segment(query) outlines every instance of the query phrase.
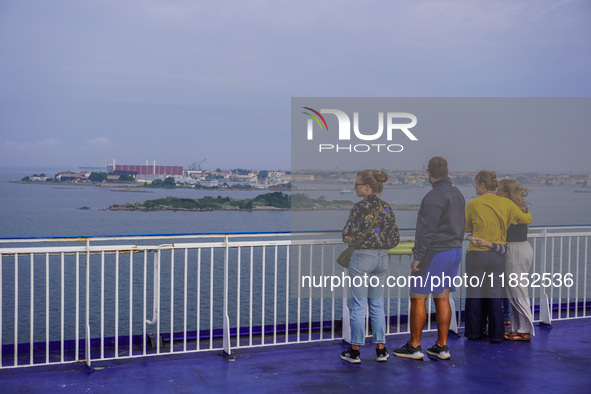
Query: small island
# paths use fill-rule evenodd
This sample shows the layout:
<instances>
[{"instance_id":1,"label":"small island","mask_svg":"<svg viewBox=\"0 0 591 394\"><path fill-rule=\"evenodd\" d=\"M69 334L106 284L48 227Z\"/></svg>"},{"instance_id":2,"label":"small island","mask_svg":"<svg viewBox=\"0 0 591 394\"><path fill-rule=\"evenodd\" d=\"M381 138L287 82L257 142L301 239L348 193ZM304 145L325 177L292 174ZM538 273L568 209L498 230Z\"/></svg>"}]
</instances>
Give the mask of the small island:
<instances>
[{"instance_id":1,"label":"small island","mask_svg":"<svg viewBox=\"0 0 591 394\"><path fill-rule=\"evenodd\" d=\"M322 196L317 199L312 199L304 194L288 194L280 192L273 192L260 195L251 199L236 199L228 197L205 197L197 199L174 197L168 197L142 202L122 204L114 204L107 209L114 211L158 211L162 210L185 211L243 210L350 210L354 202L347 200L336 200L328 201ZM394 210L418 210L419 204L393 205Z\"/></svg>"}]
</instances>

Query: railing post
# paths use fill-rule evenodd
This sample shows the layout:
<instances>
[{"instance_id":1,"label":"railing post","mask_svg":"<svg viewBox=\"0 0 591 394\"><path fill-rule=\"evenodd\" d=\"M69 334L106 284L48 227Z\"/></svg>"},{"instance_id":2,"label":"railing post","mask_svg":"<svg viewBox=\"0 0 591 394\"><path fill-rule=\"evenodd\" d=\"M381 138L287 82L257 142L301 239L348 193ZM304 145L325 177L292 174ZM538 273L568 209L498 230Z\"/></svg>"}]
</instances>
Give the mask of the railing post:
<instances>
[{"instance_id":1,"label":"railing post","mask_svg":"<svg viewBox=\"0 0 591 394\"><path fill-rule=\"evenodd\" d=\"M458 326L457 321L457 317L455 305L455 301L453 299L451 295L449 296L449 300L451 311L451 318L449 330L455 333L455 334L459 334Z\"/></svg>"},{"instance_id":2,"label":"railing post","mask_svg":"<svg viewBox=\"0 0 591 394\"><path fill-rule=\"evenodd\" d=\"M85 321L85 362L87 367L91 367L91 349L90 345L91 337L89 320L90 322L90 314L89 310L90 306L90 300L89 302L90 292L89 288L90 286L90 253L89 244L90 240L88 237L86 240L86 303L85 310L86 308Z\"/></svg>"},{"instance_id":3,"label":"railing post","mask_svg":"<svg viewBox=\"0 0 591 394\"><path fill-rule=\"evenodd\" d=\"M159 314L159 306L160 274L160 250L154 251L154 260L153 267L154 265L153 276L153 309L152 320L146 320L145 324L151 325L155 324L158 320Z\"/></svg>"},{"instance_id":4,"label":"railing post","mask_svg":"<svg viewBox=\"0 0 591 394\"><path fill-rule=\"evenodd\" d=\"M551 304L552 300L549 299L546 293L546 288L542 287L542 290L540 296L540 322L547 325L551 325L552 316L551 313ZM546 255L547 245L547 230L545 227L542 231L543 236L542 241L541 251L542 265L542 274L546 271L546 267L547 259Z\"/></svg>"},{"instance_id":5,"label":"railing post","mask_svg":"<svg viewBox=\"0 0 591 394\"><path fill-rule=\"evenodd\" d=\"M160 327L159 321L160 305L160 261L161 251L163 248L172 247L172 245L160 245L158 249L154 251L153 294L153 311L152 320L146 320L144 324L151 325L156 324L156 334L155 339L153 333L150 337L154 338L152 342L152 346L154 346L153 342L156 341L156 353L160 353L161 346ZM171 331L171 348L173 344L173 334Z\"/></svg>"},{"instance_id":6,"label":"railing post","mask_svg":"<svg viewBox=\"0 0 591 394\"><path fill-rule=\"evenodd\" d=\"M234 359L231 353L230 332L230 326L228 312L228 299L229 295L228 286L228 280L229 272L228 274L229 260L229 245L228 234L224 236L225 243L224 268L224 280L223 303L223 345L224 357L230 360Z\"/></svg>"}]
</instances>

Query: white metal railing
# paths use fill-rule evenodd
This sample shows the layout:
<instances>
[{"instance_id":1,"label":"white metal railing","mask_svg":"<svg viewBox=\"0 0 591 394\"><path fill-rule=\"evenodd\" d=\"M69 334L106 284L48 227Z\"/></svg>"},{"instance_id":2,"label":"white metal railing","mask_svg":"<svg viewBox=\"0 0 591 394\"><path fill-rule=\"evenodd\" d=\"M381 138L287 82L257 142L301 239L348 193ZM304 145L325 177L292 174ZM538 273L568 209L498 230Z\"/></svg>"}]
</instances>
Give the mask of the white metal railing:
<instances>
[{"instance_id":1,"label":"white metal railing","mask_svg":"<svg viewBox=\"0 0 591 394\"><path fill-rule=\"evenodd\" d=\"M229 356L237 348L348 338L347 289L339 287L332 290L327 286L301 286L302 275L337 278L347 274L334 261L344 246L336 232L307 233L203 234L199 235L133 236L47 239L0 239L0 368L9 368L83 361L90 365L92 361L222 349ZM532 287L531 294L536 320L550 324L552 320L588 317L589 243L591 227L532 227L529 237L535 251L534 265L530 274L572 274L573 286ZM409 333L406 319L409 314L408 287L386 286L387 334ZM390 256L389 277L408 276L410 256ZM452 330L457 332L461 325L465 289L459 288L452 300L453 313ZM430 314L435 311L430 302L427 330L435 329Z\"/></svg>"}]
</instances>

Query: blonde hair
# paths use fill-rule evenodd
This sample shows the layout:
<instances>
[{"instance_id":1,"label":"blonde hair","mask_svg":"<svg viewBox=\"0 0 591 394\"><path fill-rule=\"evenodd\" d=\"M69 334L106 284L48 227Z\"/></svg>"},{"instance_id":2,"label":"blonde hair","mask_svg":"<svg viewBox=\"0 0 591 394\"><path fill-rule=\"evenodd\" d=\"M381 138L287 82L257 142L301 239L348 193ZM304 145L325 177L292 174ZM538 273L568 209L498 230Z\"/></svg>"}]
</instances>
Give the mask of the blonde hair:
<instances>
[{"instance_id":1,"label":"blonde hair","mask_svg":"<svg viewBox=\"0 0 591 394\"><path fill-rule=\"evenodd\" d=\"M362 184L368 184L372 192L372 193L379 194L383 191L383 183L387 181L388 177L386 173L382 171L374 170L367 169L367 170L360 171L357 175L360 179Z\"/></svg>"},{"instance_id":2,"label":"blonde hair","mask_svg":"<svg viewBox=\"0 0 591 394\"><path fill-rule=\"evenodd\" d=\"M529 188L526 187L520 184L516 181L512 179L504 179L499 182L499 191L507 193L507 197L515 203L522 211L527 213L528 211L527 205L531 204L523 199L529 194Z\"/></svg>"},{"instance_id":3,"label":"blonde hair","mask_svg":"<svg viewBox=\"0 0 591 394\"><path fill-rule=\"evenodd\" d=\"M483 183L486 189L491 191L495 191L497 189L499 182L498 184L497 177L497 173L493 171L480 171L477 175L475 179L476 183L478 184Z\"/></svg>"}]
</instances>

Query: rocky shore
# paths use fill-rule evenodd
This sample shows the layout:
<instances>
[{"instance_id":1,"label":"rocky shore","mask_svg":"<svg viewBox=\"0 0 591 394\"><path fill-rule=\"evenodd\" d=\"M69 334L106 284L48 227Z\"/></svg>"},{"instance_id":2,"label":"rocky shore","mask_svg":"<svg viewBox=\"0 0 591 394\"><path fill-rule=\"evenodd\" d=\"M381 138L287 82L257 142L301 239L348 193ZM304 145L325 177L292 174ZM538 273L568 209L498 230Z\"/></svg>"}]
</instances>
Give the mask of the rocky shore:
<instances>
[{"instance_id":1,"label":"rocky shore","mask_svg":"<svg viewBox=\"0 0 591 394\"><path fill-rule=\"evenodd\" d=\"M169 197L141 202L122 204L114 204L107 209L114 211L159 211L163 210L182 211L200 211L231 210L235 211L254 210L348 210L352 208L354 202L347 200L335 200L329 201L321 197L317 199L311 199L302 194L289 195L279 192L260 195L252 199L235 199L228 197L204 197L200 199ZM419 204L403 204L401 205L393 205L393 210L418 210Z\"/></svg>"}]
</instances>

